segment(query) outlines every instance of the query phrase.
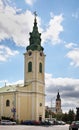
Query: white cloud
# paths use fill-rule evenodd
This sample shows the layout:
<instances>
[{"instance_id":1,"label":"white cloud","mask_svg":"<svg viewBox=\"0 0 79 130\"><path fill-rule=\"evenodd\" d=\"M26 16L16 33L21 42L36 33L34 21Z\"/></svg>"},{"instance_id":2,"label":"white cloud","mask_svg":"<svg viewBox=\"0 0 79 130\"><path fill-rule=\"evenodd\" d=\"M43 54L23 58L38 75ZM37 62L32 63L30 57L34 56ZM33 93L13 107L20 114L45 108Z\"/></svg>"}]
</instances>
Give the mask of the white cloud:
<instances>
[{"instance_id":1,"label":"white cloud","mask_svg":"<svg viewBox=\"0 0 79 130\"><path fill-rule=\"evenodd\" d=\"M77 46L77 44L75 43L69 42L71 43L69 43L64 46L69 49L71 49Z\"/></svg>"},{"instance_id":2,"label":"white cloud","mask_svg":"<svg viewBox=\"0 0 79 130\"><path fill-rule=\"evenodd\" d=\"M27 10L23 13L18 13L16 12L21 10L20 9L16 9L14 6L14 8L8 5L8 4L4 6L3 2L0 0L0 4L1 8L0 13L0 41L7 39L12 39L15 43L16 45L21 46L27 46L29 43L29 32L31 32L33 27L34 18L33 13L32 13L28 10ZM42 32L42 36L41 38L43 43L48 40L49 40L54 43L51 44L55 44L59 42L60 42L59 34L60 36L60 34L63 30L63 26L61 24L63 20L63 16L61 15L57 16L52 16L54 17L50 19L49 24L46 28L46 31L43 31L45 30L41 28L41 19L38 17L37 16L38 28L39 32Z\"/></svg>"},{"instance_id":3,"label":"white cloud","mask_svg":"<svg viewBox=\"0 0 79 130\"><path fill-rule=\"evenodd\" d=\"M23 86L24 81L23 80L19 80L14 82L10 82L7 80L0 80L0 86L5 87L3 86L13 85L20 86L18 85L22 86L21 85Z\"/></svg>"},{"instance_id":4,"label":"white cloud","mask_svg":"<svg viewBox=\"0 0 79 130\"><path fill-rule=\"evenodd\" d=\"M11 85L18 85L16 86L21 85L23 86L23 80L19 80L11 83L8 81L6 82L6 86Z\"/></svg>"},{"instance_id":5,"label":"white cloud","mask_svg":"<svg viewBox=\"0 0 79 130\"><path fill-rule=\"evenodd\" d=\"M79 86L79 79L72 79L72 78L62 78L62 77L59 77L59 78L54 78L52 77L52 74L45 74L45 82L46 82L46 88L49 89L49 86L50 86L50 88L52 88L53 91L53 87L57 87L55 89L55 91L59 89L62 89L62 91L65 90L67 91L67 87L69 87L68 89L68 91L69 89L71 90L71 87L73 89L73 86L75 86L75 89L76 89L76 86ZM63 86L63 89L62 89ZM69 86L70 86L70 87ZM50 91L51 92L51 91Z\"/></svg>"},{"instance_id":6,"label":"white cloud","mask_svg":"<svg viewBox=\"0 0 79 130\"><path fill-rule=\"evenodd\" d=\"M61 15L57 15L59 16L53 16L53 19L52 17L50 21L49 22L49 26L48 24L47 28L45 32L43 32L43 37L42 35L43 42L48 41L46 40L50 40L52 43L53 44L59 43L61 41L59 37L60 34L63 30L63 26L61 24L63 20L63 16Z\"/></svg>"},{"instance_id":7,"label":"white cloud","mask_svg":"<svg viewBox=\"0 0 79 130\"><path fill-rule=\"evenodd\" d=\"M19 54L19 52L15 50L11 50L10 48L3 45L0 45L0 61L5 61L12 56L14 56L18 54Z\"/></svg>"},{"instance_id":8,"label":"white cloud","mask_svg":"<svg viewBox=\"0 0 79 130\"><path fill-rule=\"evenodd\" d=\"M1 0L0 3L1 8L0 13L0 41L2 40L9 39L13 39L13 41L17 44L15 45L23 46L27 46L29 37L29 33L31 30L33 26L34 17L32 13L31 12L27 10L25 13L17 14L17 12L19 9L14 8L8 5L4 6L3 2Z\"/></svg>"},{"instance_id":9,"label":"white cloud","mask_svg":"<svg viewBox=\"0 0 79 130\"><path fill-rule=\"evenodd\" d=\"M32 4L37 0L25 0L26 3L30 5L34 5Z\"/></svg>"},{"instance_id":10,"label":"white cloud","mask_svg":"<svg viewBox=\"0 0 79 130\"><path fill-rule=\"evenodd\" d=\"M79 48L76 48L68 52L66 56L72 60L70 63L70 65L77 67L79 67Z\"/></svg>"}]
</instances>

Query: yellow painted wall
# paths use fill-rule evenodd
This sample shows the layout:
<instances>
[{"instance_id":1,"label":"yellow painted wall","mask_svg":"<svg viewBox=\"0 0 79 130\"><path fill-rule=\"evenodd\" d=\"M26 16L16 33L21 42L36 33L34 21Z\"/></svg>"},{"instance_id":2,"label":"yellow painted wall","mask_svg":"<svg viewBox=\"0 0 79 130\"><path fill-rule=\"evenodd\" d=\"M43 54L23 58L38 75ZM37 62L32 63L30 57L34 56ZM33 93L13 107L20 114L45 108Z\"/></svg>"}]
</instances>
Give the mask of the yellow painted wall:
<instances>
[{"instance_id":1,"label":"yellow painted wall","mask_svg":"<svg viewBox=\"0 0 79 130\"><path fill-rule=\"evenodd\" d=\"M3 93L5 94L0 94L0 105L1 103L0 108L0 114L1 116L12 117L12 114L11 109L13 108L14 98L14 93ZM6 106L6 100L9 100L10 102L10 106ZM2 109L2 110L1 111L1 109Z\"/></svg>"}]
</instances>

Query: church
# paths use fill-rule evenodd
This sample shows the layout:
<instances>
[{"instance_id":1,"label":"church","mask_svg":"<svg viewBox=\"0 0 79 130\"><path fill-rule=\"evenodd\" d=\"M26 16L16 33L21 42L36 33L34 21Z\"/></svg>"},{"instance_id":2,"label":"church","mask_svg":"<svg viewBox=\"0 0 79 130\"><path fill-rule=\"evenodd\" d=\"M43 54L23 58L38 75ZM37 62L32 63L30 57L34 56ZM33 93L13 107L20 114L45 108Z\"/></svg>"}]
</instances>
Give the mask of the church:
<instances>
[{"instance_id":1,"label":"church","mask_svg":"<svg viewBox=\"0 0 79 130\"><path fill-rule=\"evenodd\" d=\"M41 33L39 33L37 23L37 19L35 14L33 29L31 33L30 31L29 41L29 45L26 47L26 51L24 54L24 84L20 85L21 84L15 85L5 85L4 87L0 88L0 118L3 117L8 117L13 118L20 121L23 120L35 120L40 121L44 119L45 117L45 58L44 49L41 45Z\"/></svg>"},{"instance_id":2,"label":"church","mask_svg":"<svg viewBox=\"0 0 79 130\"><path fill-rule=\"evenodd\" d=\"M61 104L61 100L59 92L59 89L58 91L56 101L56 107L55 105L56 114L61 114L62 113Z\"/></svg>"}]
</instances>

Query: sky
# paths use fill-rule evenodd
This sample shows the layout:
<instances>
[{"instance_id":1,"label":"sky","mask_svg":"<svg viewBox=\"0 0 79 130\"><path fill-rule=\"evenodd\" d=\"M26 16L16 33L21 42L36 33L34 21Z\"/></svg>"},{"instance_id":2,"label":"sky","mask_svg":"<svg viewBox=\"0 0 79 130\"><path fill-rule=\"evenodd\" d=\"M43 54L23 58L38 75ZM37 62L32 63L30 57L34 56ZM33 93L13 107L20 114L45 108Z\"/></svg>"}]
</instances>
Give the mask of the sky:
<instances>
[{"instance_id":1,"label":"sky","mask_svg":"<svg viewBox=\"0 0 79 130\"><path fill-rule=\"evenodd\" d=\"M23 83L24 77L24 53L26 52L26 48L29 44L29 32L31 32L33 28L34 18L34 11L38 12L37 13L37 20L39 32L41 33L41 37L42 41L41 44L44 48L44 52L46 56L45 59L45 85L46 101L46 105L51 106L51 99L53 108L55 106L55 102L58 90L60 94L61 98L61 104L62 110L63 112L67 112L71 109L75 111L76 111L76 107L79 107L79 0L0 0L0 85L2 88L5 84L18 84Z\"/></svg>"}]
</instances>

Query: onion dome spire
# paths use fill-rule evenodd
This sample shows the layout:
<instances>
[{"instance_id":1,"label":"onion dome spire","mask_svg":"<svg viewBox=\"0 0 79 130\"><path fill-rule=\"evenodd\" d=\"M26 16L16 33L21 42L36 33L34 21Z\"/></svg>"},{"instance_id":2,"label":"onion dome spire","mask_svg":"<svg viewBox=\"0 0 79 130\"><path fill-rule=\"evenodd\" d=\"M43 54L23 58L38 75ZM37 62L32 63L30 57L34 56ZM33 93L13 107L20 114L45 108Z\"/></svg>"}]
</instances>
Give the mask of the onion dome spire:
<instances>
[{"instance_id":1,"label":"onion dome spire","mask_svg":"<svg viewBox=\"0 0 79 130\"><path fill-rule=\"evenodd\" d=\"M62 99L60 99L59 89L58 91L57 98L56 99L57 101Z\"/></svg>"},{"instance_id":2,"label":"onion dome spire","mask_svg":"<svg viewBox=\"0 0 79 130\"><path fill-rule=\"evenodd\" d=\"M41 45L41 33L38 32L37 21L36 16L37 18L37 15L35 11L34 13L34 17L35 15L34 22L33 30L34 31L30 32L30 38L29 39L30 45L26 47L28 48L25 49L30 50L34 50L32 51L36 50L41 51L42 50L43 52L44 49Z\"/></svg>"}]
</instances>

